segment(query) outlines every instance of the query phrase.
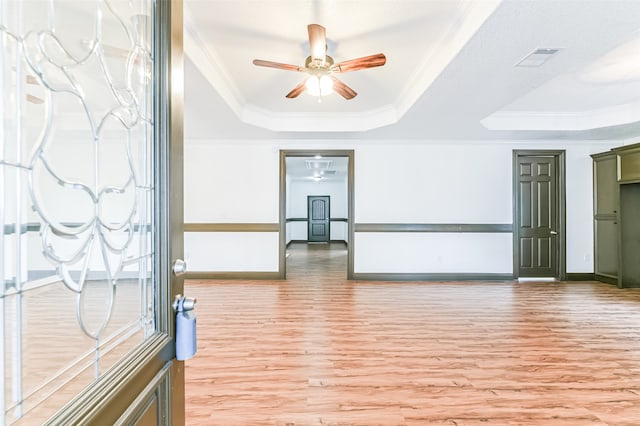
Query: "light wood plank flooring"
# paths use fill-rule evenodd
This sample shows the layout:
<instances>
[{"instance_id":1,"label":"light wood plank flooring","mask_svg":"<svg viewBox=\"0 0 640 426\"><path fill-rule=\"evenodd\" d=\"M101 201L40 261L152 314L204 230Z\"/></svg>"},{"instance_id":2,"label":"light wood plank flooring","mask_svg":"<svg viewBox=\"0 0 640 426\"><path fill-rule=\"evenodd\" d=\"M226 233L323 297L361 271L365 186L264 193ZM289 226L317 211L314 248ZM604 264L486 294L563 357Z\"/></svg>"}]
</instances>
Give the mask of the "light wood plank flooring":
<instances>
[{"instance_id":1,"label":"light wood plank flooring","mask_svg":"<svg viewBox=\"0 0 640 426\"><path fill-rule=\"evenodd\" d=\"M186 363L186 407L189 425L640 425L640 290L621 290L611 285L592 282L568 283L465 282L352 282L346 281L346 251L343 246L295 245L290 248L287 281L190 281L185 294L197 297L199 348L197 356Z\"/></svg>"}]
</instances>

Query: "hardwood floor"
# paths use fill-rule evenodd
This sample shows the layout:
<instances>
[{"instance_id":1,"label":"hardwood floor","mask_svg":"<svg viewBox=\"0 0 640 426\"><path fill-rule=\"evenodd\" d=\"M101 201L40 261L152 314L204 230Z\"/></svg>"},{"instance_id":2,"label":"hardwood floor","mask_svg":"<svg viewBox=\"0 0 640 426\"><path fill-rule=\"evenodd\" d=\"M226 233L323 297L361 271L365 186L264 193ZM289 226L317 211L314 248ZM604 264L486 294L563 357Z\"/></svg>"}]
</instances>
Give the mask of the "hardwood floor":
<instances>
[{"instance_id":1,"label":"hardwood floor","mask_svg":"<svg viewBox=\"0 0 640 426\"><path fill-rule=\"evenodd\" d=\"M186 363L186 405L188 425L626 425L640 425L640 289L618 289L611 285L592 282L551 283L483 282L370 282L346 280L346 251L343 246L297 244L290 247L287 281L191 281L186 284L188 295L197 297L199 350L196 357Z\"/></svg>"}]
</instances>

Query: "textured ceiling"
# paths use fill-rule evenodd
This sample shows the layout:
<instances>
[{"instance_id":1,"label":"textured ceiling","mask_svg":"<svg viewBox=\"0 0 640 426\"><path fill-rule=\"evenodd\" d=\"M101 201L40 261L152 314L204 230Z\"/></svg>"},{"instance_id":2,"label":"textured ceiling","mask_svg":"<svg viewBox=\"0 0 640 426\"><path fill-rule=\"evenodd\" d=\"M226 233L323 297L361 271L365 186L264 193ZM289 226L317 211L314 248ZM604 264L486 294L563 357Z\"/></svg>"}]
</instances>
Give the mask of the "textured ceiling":
<instances>
[{"instance_id":1,"label":"textured ceiling","mask_svg":"<svg viewBox=\"0 0 640 426\"><path fill-rule=\"evenodd\" d=\"M410 138L414 139L591 138L617 138L637 134L640 117L640 0L514 0L492 1L436 0L330 0L322 1L280 0L259 2L247 0L185 0L186 103L185 128L188 136L206 138ZM386 66L345 74L340 77L359 94L350 102L333 93L320 101L306 94L292 100L283 96L302 80L300 73L257 67L250 62L256 58L301 65L308 54L306 24L319 23L327 28L329 54L339 61L381 52L387 56ZM515 67L518 62L537 48L556 48L560 51L541 67Z\"/></svg>"}]
</instances>

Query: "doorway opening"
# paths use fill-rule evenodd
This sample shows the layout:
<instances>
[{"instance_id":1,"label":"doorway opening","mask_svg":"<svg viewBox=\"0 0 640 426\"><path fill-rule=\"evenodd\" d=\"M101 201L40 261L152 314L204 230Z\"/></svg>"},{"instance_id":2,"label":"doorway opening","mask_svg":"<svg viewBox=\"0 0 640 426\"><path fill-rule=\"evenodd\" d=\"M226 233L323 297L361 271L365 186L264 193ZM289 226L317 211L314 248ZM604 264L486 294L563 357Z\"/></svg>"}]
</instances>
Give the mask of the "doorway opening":
<instances>
[{"instance_id":1,"label":"doorway opening","mask_svg":"<svg viewBox=\"0 0 640 426\"><path fill-rule=\"evenodd\" d=\"M513 155L513 272L514 278L551 278L561 280L566 279L566 262L565 171L565 150L514 150Z\"/></svg>"},{"instance_id":2,"label":"doorway opening","mask_svg":"<svg viewBox=\"0 0 640 426\"><path fill-rule=\"evenodd\" d=\"M346 271L347 279L353 279L353 224L354 150L280 150L280 213L279 270L281 279L286 279L288 254L294 253L298 256L305 256L309 254L308 245L315 243L325 244L325 250L346 250L347 254ZM295 251L287 249L296 247Z\"/></svg>"}]
</instances>

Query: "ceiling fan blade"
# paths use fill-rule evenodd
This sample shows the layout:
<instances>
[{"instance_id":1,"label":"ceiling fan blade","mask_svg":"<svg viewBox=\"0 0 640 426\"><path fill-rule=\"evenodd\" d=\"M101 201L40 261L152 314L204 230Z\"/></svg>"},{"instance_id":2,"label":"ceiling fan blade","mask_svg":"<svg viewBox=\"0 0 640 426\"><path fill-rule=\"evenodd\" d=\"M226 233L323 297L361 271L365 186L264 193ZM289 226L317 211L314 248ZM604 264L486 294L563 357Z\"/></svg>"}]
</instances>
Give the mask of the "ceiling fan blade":
<instances>
[{"instance_id":1,"label":"ceiling fan blade","mask_svg":"<svg viewBox=\"0 0 640 426\"><path fill-rule=\"evenodd\" d=\"M305 86L306 80L304 80L293 89L286 95L286 98L292 99L297 97L305 90Z\"/></svg>"},{"instance_id":2,"label":"ceiling fan blade","mask_svg":"<svg viewBox=\"0 0 640 426\"><path fill-rule=\"evenodd\" d=\"M253 64L257 66L267 67L279 69L292 71L305 72L306 70L305 68L295 65L280 63L266 60L254 59Z\"/></svg>"},{"instance_id":3,"label":"ceiling fan blade","mask_svg":"<svg viewBox=\"0 0 640 426\"><path fill-rule=\"evenodd\" d=\"M324 61L326 56L326 31L324 27L318 24L309 24L308 27L308 33L312 59L319 59Z\"/></svg>"},{"instance_id":4,"label":"ceiling fan blade","mask_svg":"<svg viewBox=\"0 0 640 426\"><path fill-rule=\"evenodd\" d=\"M333 83L333 90L348 100L353 99L358 94L354 90L337 78L333 76L331 76Z\"/></svg>"},{"instance_id":5,"label":"ceiling fan blade","mask_svg":"<svg viewBox=\"0 0 640 426\"><path fill-rule=\"evenodd\" d=\"M332 72L337 73L341 73L355 71L363 69L381 66L386 63L386 56L381 53L372 55L355 59L344 61L340 63L336 64L331 67Z\"/></svg>"}]
</instances>

